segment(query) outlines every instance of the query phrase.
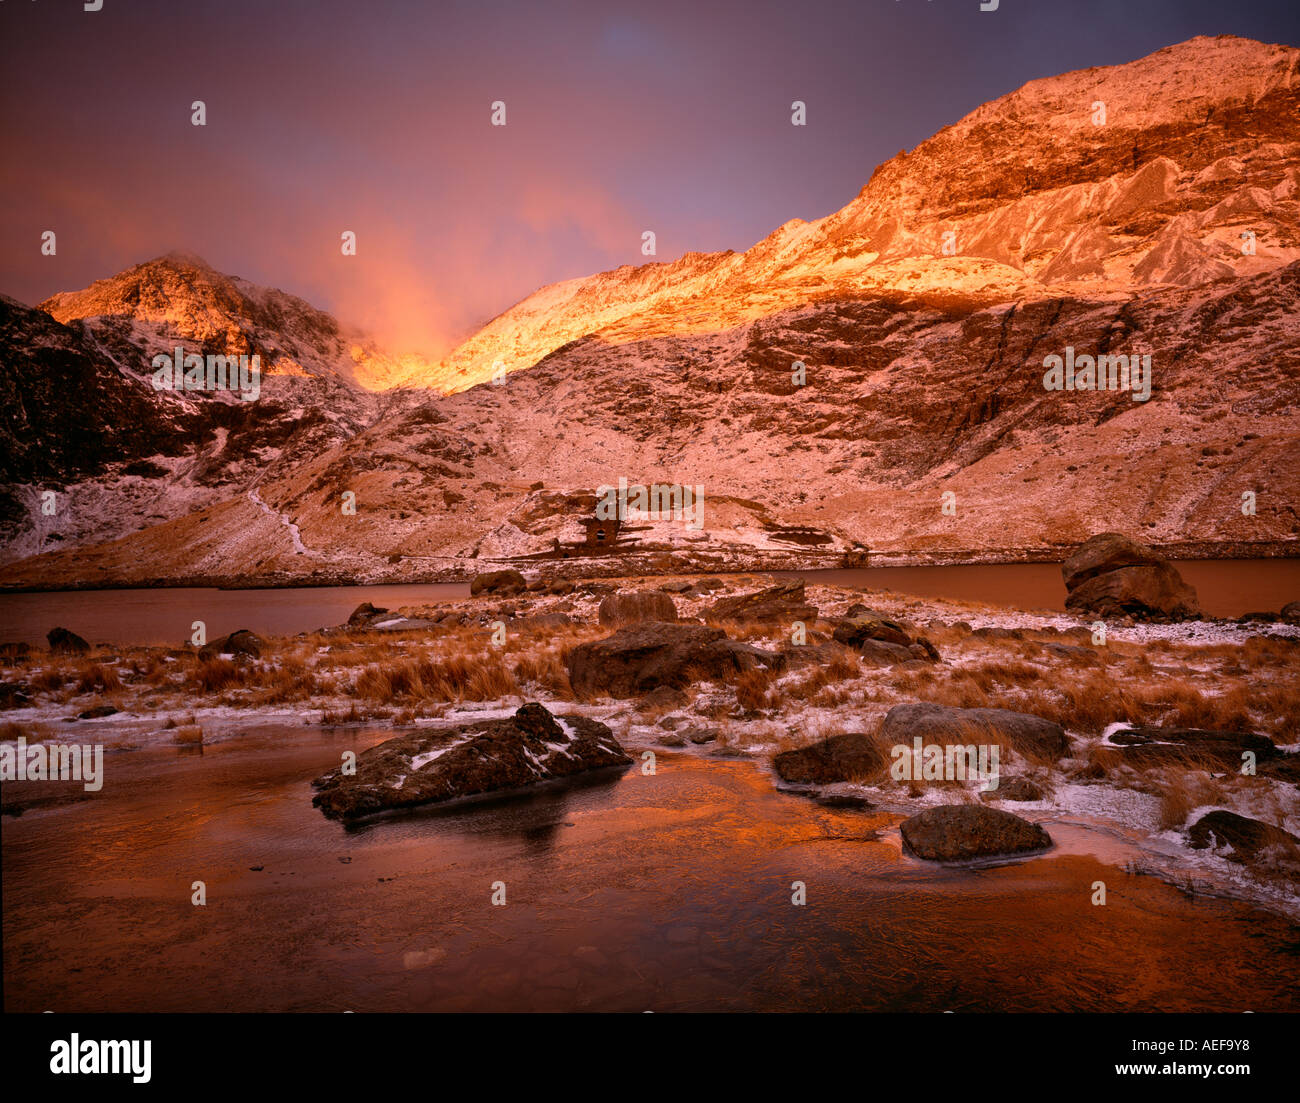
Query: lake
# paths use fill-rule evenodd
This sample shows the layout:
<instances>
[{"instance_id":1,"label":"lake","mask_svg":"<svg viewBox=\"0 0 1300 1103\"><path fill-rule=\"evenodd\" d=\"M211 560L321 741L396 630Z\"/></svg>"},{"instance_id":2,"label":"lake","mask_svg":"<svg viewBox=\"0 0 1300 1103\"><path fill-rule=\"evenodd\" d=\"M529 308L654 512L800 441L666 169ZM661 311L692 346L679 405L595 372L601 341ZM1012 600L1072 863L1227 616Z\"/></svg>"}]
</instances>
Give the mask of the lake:
<instances>
[{"instance_id":1,"label":"lake","mask_svg":"<svg viewBox=\"0 0 1300 1103\"><path fill-rule=\"evenodd\" d=\"M204 620L209 640L243 627L265 636L290 635L342 623L363 600L386 608L461 600L469 595L468 583L432 584L237 590L205 588L167 588L0 594L0 642L43 644L48 630L61 625L94 643L179 645L190 638L194 620ZM777 573L827 584L983 602L1023 609L1063 610L1065 593L1058 564L1008 564L994 565L895 567ZM1180 561L1175 566L1196 590L1204 609L1213 616L1232 617L1258 610L1276 611L1289 601L1300 600L1300 558L1240 560Z\"/></svg>"},{"instance_id":2,"label":"lake","mask_svg":"<svg viewBox=\"0 0 1300 1103\"><path fill-rule=\"evenodd\" d=\"M890 813L830 808L775 790L766 769L750 761L660 752L654 776L633 769L574 787L345 828L312 808L309 780L392 732L264 726L202 749L146 748L107 755L102 791L3 821L5 1011L820 1011L1298 1011L1296 927L1241 903L1185 894L1154 877L1125 874L1122 865L1137 853L1113 833L1074 823L1046 823L1058 846L1040 858L987 868L938 867L903 855ZM1109 886L1104 909L1090 902L1098 879ZM206 905L191 904L194 881L205 882ZM805 886L806 905L791 903L795 881ZM491 904L495 883L504 883L505 905Z\"/></svg>"}]
</instances>

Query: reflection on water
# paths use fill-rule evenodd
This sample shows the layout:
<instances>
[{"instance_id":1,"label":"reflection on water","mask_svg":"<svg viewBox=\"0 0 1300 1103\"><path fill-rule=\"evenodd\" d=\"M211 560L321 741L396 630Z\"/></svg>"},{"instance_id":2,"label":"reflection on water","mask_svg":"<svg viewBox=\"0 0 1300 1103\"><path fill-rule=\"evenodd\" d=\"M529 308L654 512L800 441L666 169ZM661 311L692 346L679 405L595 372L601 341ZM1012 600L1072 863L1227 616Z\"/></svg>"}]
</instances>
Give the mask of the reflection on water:
<instances>
[{"instance_id":1,"label":"reflection on water","mask_svg":"<svg viewBox=\"0 0 1300 1103\"><path fill-rule=\"evenodd\" d=\"M1024 610L1043 609L1063 611L1066 594L1059 563L894 567L781 573L816 583L866 589L886 588L903 593L1008 606ZM1202 610L1210 616L1232 618L1254 611L1276 611L1300 594L1300 559L1257 559L1249 560L1177 560L1173 565L1196 591Z\"/></svg>"},{"instance_id":2,"label":"reflection on water","mask_svg":"<svg viewBox=\"0 0 1300 1103\"><path fill-rule=\"evenodd\" d=\"M244 627L266 636L290 635L342 623L363 600L387 608L461 600L469 595L468 583L259 590L175 589L108 590L59 593L0 593L0 642L44 643L46 633L55 625L68 628L93 643L182 645L191 636L193 620L204 620L209 640ZM877 568L776 573L849 588L888 589L925 597L942 597L1029 609L1064 609L1065 590L1057 564L992 565ZM1276 611L1300 594L1300 558L1223 561L1180 561L1175 565L1198 594L1203 609L1212 616L1235 617L1251 611Z\"/></svg>"},{"instance_id":3,"label":"reflection on water","mask_svg":"<svg viewBox=\"0 0 1300 1103\"><path fill-rule=\"evenodd\" d=\"M0 593L0 642L45 643L46 633L56 625L68 628L92 643L180 646L191 638L193 621L203 620L210 640L244 627L264 636L293 635L343 623L359 604L366 601L384 608L459 600L469 596L468 583L236 590L209 588L159 588L37 593Z\"/></svg>"},{"instance_id":4,"label":"reflection on water","mask_svg":"<svg viewBox=\"0 0 1300 1103\"><path fill-rule=\"evenodd\" d=\"M902 856L892 816L823 806L776 791L753 763L660 755L657 776L629 772L527 797L385 820L347 831L311 809L308 779L388 734L267 728L190 758L150 749L115 756L104 789L95 799L33 812L3 823L5 1010L860 1010L1300 1010L1295 964L1300 942L1295 926L1237 904L1189 899L1156 879L1127 876L1070 842L1042 859L982 870L934 868ZM1090 904L1095 880L1107 881L1109 904ZM189 903L195 880L206 883L206 907ZM806 884L807 906L790 903L795 880ZM506 884L506 906L490 904L495 881Z\"/></svg>"}]
</instances>

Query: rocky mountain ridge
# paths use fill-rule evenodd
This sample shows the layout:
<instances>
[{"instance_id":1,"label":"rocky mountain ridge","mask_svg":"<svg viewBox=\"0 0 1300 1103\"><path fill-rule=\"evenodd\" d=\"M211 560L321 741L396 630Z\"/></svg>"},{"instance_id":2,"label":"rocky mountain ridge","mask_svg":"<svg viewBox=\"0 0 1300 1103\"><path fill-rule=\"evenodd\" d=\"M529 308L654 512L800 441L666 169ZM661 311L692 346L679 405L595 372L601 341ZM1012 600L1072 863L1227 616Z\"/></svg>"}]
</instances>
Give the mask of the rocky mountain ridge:
<instances>
[{"instance_id":1,"label":"rocky mountain ridge","mask_svg":"<svg viewBox=\"0 0 1300 1103\"><path fill-rule=\"evenodd\" d=\"M814 223L790 223L744 254L690 254L671 264L625 268L544 288L492 322L422 381L452 394L407 396L386 413L268 465L255 490L226 495L131 536L12 565L0 575L2 585L170 579L384 581L463 576L501 562L591 573L857 564L870 554L893 561L1052 559L1098 531L1125 531L1158 548L1203 548L1202 554L1284 553L1300 541L1300 146L1293 123L1300 108L1299 50L1229 38L1195 39L1126 65L1031 82L885 164L843 211ZM614 535L591 527L597 492L620 481L700 488L700 523L639 518ZM1128 390L1047 390L1045 358L1080 355L1151 357L1150 395ZM330 332L305 320L277 348L328 347ZM150 325L170 325L165 301L149 314ZM94 296L57 309L99 308ZM86 321L98 342L106 327Z\"/></svg>"}]
</instances>

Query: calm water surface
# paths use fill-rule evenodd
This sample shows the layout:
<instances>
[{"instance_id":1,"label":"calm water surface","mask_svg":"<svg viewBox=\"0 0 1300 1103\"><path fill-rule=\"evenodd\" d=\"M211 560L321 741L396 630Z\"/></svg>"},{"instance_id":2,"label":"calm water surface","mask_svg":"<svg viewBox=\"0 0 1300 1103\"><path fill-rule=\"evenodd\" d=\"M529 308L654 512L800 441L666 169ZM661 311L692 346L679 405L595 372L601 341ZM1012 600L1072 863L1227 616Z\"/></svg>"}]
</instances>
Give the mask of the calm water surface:
<instances>
[{"instance_id":1,"label":"calm water surface","mask_svg":"<svg viewBox=\"0 0 1300 1103\"><path fill-rule=\"evenodd\" d=\"M930 1010L1300 1010L1300 928L1242 905L1186 896L1154 878L1124 875L1122 846L1079 827L1051 826L1058 850L1027 862L980 870L936 868L902 856L892 815L827 808L777 791L752 762L661 754L653 778L633 770L567 790L344 828L311 808L309 778L337 765L342 749L366 747L392 733L264 728L192 754L154 748L109 755L100 794L3 820L4 1003L6 1011L356 1010ZM1108 883L1108 906L1090 904L1095 880ZM207 906L190 904L195 880L207 883ZM807 906L790 903L795 880L806 883ZM490 904L493 882L505 882L507 905Z\"/></svg>"},{"instance_id":2,"label":"calm water surface","mask_svg":"<svg viewBox=\"0 0 1300 1103\"><path fill-rule=\"evenodd\" d=\"M209 639L244 627L263 635L289 635L339 624L364 600L386 608L461 600L469 595L468 583L246 590L187 588L0 594L0 642L44 643L46 633L55 625L68 628L94 643L179 645L190 637L194 620L204 620ZM1012 564L935 567L899 567L779 573L852 588L886 589L923 596L977 601L1023 609L1063 610L1065 593L1058 564ZM1211 615L1231 617L1258 610L1276 611L1289 601L1300 600L1300 558L1218 561L1183 561L1176 564L1186 581L1196 588L1203 608Z\"/></svg>"}]
</instances>

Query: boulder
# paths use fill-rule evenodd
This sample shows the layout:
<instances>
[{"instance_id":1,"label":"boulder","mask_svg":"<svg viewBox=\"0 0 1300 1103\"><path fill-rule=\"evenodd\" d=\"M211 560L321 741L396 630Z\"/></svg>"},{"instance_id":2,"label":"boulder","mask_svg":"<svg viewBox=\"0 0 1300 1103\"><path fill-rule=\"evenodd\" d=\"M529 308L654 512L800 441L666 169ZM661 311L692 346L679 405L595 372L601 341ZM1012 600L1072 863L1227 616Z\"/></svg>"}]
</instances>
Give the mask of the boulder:
<instances>
[{"instance_id":1,"label":"boulder","mask_svg":"<svg viewBox=\"0 0 1300 1103\"><path fill-rule=\"evenodd\" d=\"M31 701L32 686L24 682L0 682L0 709L8 709L26 707Z\"/></svg>"},{"instance_id":2,"label":"boulder","mask_svg":"<svg viewBox=\"0 0 1300 1103\"><path fill-rule=\"evenodd\" d=\"M1055 761L1069 753L1069 741L1060 725L1034 715L993 708L964 709L923 702L894 706L886 715L880 730L880 739L884 744L912 747L915 739L920 738L923 745L1005 744L1020 754L1039 759Z\"/></svg>"},{"instance_id":3,"label":"boulder","mask_svg":"<svg viewBox=\"0 0 1300 1103\"><path fill-rule=\"evenodd\" d=\"M567 662L570 684L578 696L635 697L663 686L679 689L688 684L693 676L724 679L757 666L780 670L784 661L782 656L730 640L721 629L700 625L651 622L623 627L606 639L581 644L571 650Z\"/></svg>"},{"instance_id":4,"label":"boulder","mask_svg":"<svg viewBox=\"0 0 1300 1103\"><path fill-rule=\"evenodd\" d=\"M912 637L903 625L861 605L853 605L845 616L834 621L833 639L843 645L858 649L864 661L869 665L879 667L915 660L926 662L940 661L940 655L933 643L924 637Z\"/></svg>"},{"instance_id":5,"label":"boulder","mask_svg":"<svg viewBox=\"0 0 1300 1103\"><path fill-rule=\"evenodd\" d=\"M1093 648L1056 643L1047 643L1042 645L1047 653L1055 657L1068 661L1072 664L1096 665L1102 662L1097 652Z\"/></svg>"},{"instance_id":6,"label":"boulder","mask_svg":"<svg viewBox=\"0 0 1300 1103\"><path fill-rule=\"evenodd\" d=\"M84 654L90 652L90 645L82 637L62 627L55 627L47 633L47 639L51 652L58 654Z\"/></svg>"},{"instance_id":7,"label":"boulder","mask_svg":"<svg viewBox=\"0 0 1300 1103\"><path fill-rule=\"evenodd\" d=\"M1000 780L999 788L981 793L981 799L986 801L995 800L1005 800L1019 802L1039 801L1043 799L1043 795L1040 789L1033 783L1023 778Z\"/></svg>"},{"instance_id":8,"label":"boulder","mask_svg":"<svg viewBox=\"0 0 1300 1103\"><path fill-rule=\"evenodd\" d=\"M643 710L666 709L679 709L685 707L689 702L688 696L679 689L663 685L651 691L639 701L638 707Z\"/></svg>"},{"instance_id":9,"label":"boulder","mask_svg":"<svg viewBox=\"0 0 1300 1103\"><path fill-rule=\"evenodd\" d=\"M351 627L366 626L379 617L388 613L386 608L374 606L371 602L363 602L355 608L349 617L347 623Z\"/></svg>"},{"instance_id":10,"label":"boulder","mask_svg":"<svg viewBox=\"0 0 1300 1103\"><path fill-rule=\"evenodd\" d=\"M210 658L222 654L229 654L254 658L259 658L267 642L249 630L240 629L226 636L210 641L200 649L200 656Z\"/></svg>"},{"instance_id":11,"label":"boulder","mask_svg":"<svg viewBox=\"0 0 1300 1103\"><path fill-rule=\"evenodd\" d=\"M877 640L866 640L861 644L860 653L863 662L870 666L877 667L891 666L919 658L908 647Z\"/></svg>"},{"instance_id":12,"label":"boulder","mask_svg":"<svg viewBox=\"0 0 1300 1103\"><path fill-rule=\"evenodd\" d=\"M1247 751L1254 752L1257 761L1262 762L1279 756L1281 752L1269 738L1254 733L1213 730L1145 727L1131 727L1111 732L1104 742L1123 751L1125 760L1139 764L1204 759L1238 771L1243 763L1242 754Z\"/></svg>"},{"instance_id":13,"label":"boulder","mask_svg":"<svg viewBox=\"0 0 1300 1103\"><path fill-rule=\"evenodd\" d=\"M809 622L816 619L818 610L805 601L805 585L803 580L784 580L764 590L719 598L710 608L709 614L713 619L743 621L748 620L790 622L795 621Z\"/></svg>"},{"instance_id":14,"label":"boulder","mask_svg":"<svg viewBox=\"0 0 1300 1103\"><path fill-rule=\"evenodd\" d=\"M914 641L897 622L864 611L856 616L843 618L837 621L833 633L833 639L847 646L858 648L866 641L871 640L895 644L906 648Z\"/></svg>"},{"instance_id":15,"label":"boulder","mask_svg":"<svg viewBox=\"0 0 1300 1103\"><path fill-rule=\"evenodd\" d=\"M973 638L984 639L1014 640L1021 641L1025 639L1024 630L993 626L985 626L974 630L970 634Z\"/></svg>"},{"instance_id":16,"label":"boulder","mask_svg":"<svg viewBox=\"0 0 1300 1103\"><path fill-rule=\"evenodd\" d=\"M860 617L868 617L878 619L889 619L887 615L861 603L854 603L843 613L843 619L852 619Z\"/></svg>"},{"instance_id":17,"label":"boulder","mask_svg":"<svg viewBox=\"0 0 1300 1103\"><path fill-rule=\"evenodd\" d=\"M1116 532L1104 532L1091 537L1071 553L1062 564L1062 573L1065 586L1070 590L1098 575L1126 567L1152 565L1164 562L1152 549Z\"/></svg>"},{"instance_id":18,"label":"boulder","mask_svg":"<svg viewBox=\"0 0 1300 1103\"><path fill-rule=\"evenodd\" d=\"M805 784L826 784L874 777L887 768L887 760L870 737L864 734L851 733L831 737L803 748L781 752L772 759L776 774L787 782Z\"/></svg>"},{"instance_id":19,"label":"boulder","mask_svg":"<svg viewBox=\"0 0 1300 1103\"><path fill-rule=\"evenodd\" d=\"M1300 601L1294 601L1283 605L1280 611L1280 615L1283 620L1293 623L1300 623Z\"/></svg>"},{"instance_id":20,"label":"boulder","mask_svg":"<svg viewBox=\"0 0 1300 1103\"><path fill-rule=\"evenodd\" d=\"M1076 613L1115 617L1187 619L1198 616L1200 612L1195 591L1183 581L1177 570L1152 550L1118 533L1104 533L1091 537L1062 563L1062 574L1067 588L1066 609Z\"/></svg>"},{"instance_id":21,"label":"boulder","mask_svg":"<svg viewBox=\"0 0 1300 1103\"><path fill-rule=\"evenodd\" d=\"M387 608L375 606L368 602L359 605L352 613L347 621L346 628L354 630L396 632L423 630L439 626L439 619L413 618L390 612Z\"/></svg>"},{"instance_id":22,"label":"boulder","mask_svg":"<svg viewBox=\"0 0 1300 1103\"><path fill-rule=\"evenodd\" d=\"M99 705L86 710L78 714L78 719L85 720L103 718L117 714L119 710L112 706L106 705Z\"/></svg>"},{"instance_id":23,"label":"boulder","mask_svg":"<svg viewBox=\"0 0 1300 1103\"><path fill-rule=\"evenodd\" d=\"M903 840L911 853L922 859L948 861L1036 852L1050 847L1053 841L1043 828L1006 811L981 805L959 804L930 808L904 821L900 827Z\"/></svg>"},{"instance_id":24,"label":"boulder","mask_svg":"<svg viewBox=\"0 0 1300 1103\"><path fill-rule=\"evenodd\" d=\"M475 576L471 583L471 596L477 596L481 594L512 595L525 592L527 587L525 579L519 571L511 569L483 573Z\"/></svg>"},{"instance_id":25,"label":"boulder","mask_svg":"<svg viewBox=\"0 0 1300 1103\"><path fill-rule=\"evenodd\" d=\"M528 703L509 718L479 721L436 732L421 731L397 737L362 752L355 761L355 773L345 774L339 769L315 779L313 804L329 818L352 820L380 812L529 787L543 781L570 777L596 769L628 765L631 761L606 725L575 715L554 716L540 704Z\"/></svg>"},{"instance_id":26,"label":"boulder","mask_svg":"<svg viewBox=\"0 0 1300 1103\"><path fill-rule=\"evenodd\" d=\"M547 612L516 618L509 622L511 628L522 630L535 630L562 627L573 624L573 619L567 614L560 612Z\"/></svg>"},{"instance_id":27,"label":"boulder","mask_svg":"<svg viewBox=\"0 0 1300 1103\"><path fill-rule=\"evenodd\" d=\"M601 625L615 626L650 621L675 622L677 618L677 610L671 597L661 592L638 591L634 592L610 594L601 600L598 610L598 620Z\"/></svg>"},{"instance_id":28,"label":"boulder","mask_svg":"<svg viewBox=\"0 0 1300 1103\"><path fill-rule=\"evenodd\" d=\"M935 662L940 661L940 655L934 644L926 637L917 636L908 648L912 655L924 661Z\"/></svg>"},{"instance_id":29,"label":"boulder","mask_svg":"<svg viewBox=\"0 0 1300 1103\"><path fill-rule=\"evenodd\" d=\"M1281 828L1231 812L1219 810L1208 813L1199 819L1189 830L1189 846L1195 849L1228 849L1226 856L1233 861L1243 862L1256 858L1262 850L1272 847L1280 847L1293 861L1300 858L1300 839Z\"/></svg>"},{"instance_id":30,"label":"boulder","mask_svg":"<svg viewBox=\"0 0 1300 1103\"><path fill-rule=\"evenodd\" d=\"M830 642L817 642L811 639L806 644L798 644L788 641L781 643L781 654L786 658L786 664L789 669L796 669L814 666L825 666L842 659L851 654L843 646Z\"/></svg>"},{"instance_id":31,"label":"boulder","mask_svg":"<svg viewBox=\"0 0 1300 1103\"><path fill-rule=\"evenodd\" d=\"M693 585L690 581L682 579L677 579L665 583L658 588L660 592L672 594L683 594L692 590Z\"/></svg>"}]
</instances>

